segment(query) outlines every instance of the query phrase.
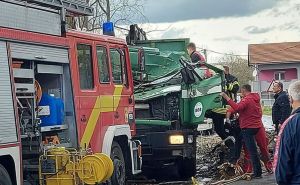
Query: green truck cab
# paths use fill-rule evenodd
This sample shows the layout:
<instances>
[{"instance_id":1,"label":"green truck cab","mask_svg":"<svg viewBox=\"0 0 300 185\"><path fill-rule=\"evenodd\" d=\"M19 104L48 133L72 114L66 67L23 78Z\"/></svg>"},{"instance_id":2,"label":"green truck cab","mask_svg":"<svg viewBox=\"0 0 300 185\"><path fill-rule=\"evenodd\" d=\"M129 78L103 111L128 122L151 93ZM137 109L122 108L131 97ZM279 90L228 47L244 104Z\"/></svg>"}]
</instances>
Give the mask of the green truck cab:
<instances>
[{"instance_id":1,"label":"green truck cab","mask_svg":"<svg viewBox=\"0 0 300 185\"><path fill-rule=\"evenodd\" d=\"M204 65L213 72L213 76L207 79L203 78L204 70L196 65L192 64L185 58L189 57L186 52L186 46L189 42L189 39L166 39L162 40L150 40L136 41L134 46L129 46L130 57L135 86L134 97L135 104L136 132L136 138L142 142L143 169L145 173L155 170L162 170L165 165L175 165L178 170L178 174L183 178L188 178L195 175L196 169L196 145L197 129L198 125L204 123L206 112L215 108L219 108L223 106L221 97L219 95L223 88L224 75L223 71L209 64Z\"/></svg>"}]
</instances>

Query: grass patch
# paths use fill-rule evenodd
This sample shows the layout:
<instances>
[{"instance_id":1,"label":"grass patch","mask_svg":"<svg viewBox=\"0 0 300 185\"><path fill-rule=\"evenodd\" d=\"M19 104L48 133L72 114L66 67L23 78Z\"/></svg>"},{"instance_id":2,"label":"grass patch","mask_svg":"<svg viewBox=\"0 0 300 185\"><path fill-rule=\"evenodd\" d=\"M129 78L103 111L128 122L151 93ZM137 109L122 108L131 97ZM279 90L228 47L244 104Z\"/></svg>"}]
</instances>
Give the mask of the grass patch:
<instances>
[{"instance_id":1,"label":"grass patch","mask_svg":"<svg viewBox=\"0 0 300 185\"><path fill-rule=\"evenodd\" d=\"M263 115L272 115L272 107L268 106L264 106L263 109Z\"/></svg>"}]
</instances>

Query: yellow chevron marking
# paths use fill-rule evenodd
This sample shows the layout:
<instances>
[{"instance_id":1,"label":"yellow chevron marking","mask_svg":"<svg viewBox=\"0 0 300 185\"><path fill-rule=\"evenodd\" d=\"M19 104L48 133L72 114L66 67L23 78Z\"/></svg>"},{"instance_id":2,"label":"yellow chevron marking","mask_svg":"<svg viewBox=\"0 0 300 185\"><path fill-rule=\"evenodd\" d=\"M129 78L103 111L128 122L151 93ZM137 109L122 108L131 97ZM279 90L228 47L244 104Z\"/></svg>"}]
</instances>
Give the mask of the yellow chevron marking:
<instances>
[{"instance_id":1,"label":"yellow chevron marking","mask_svg":"<svg viewBox=\"0 0 300 185\"><path fill-rule=\"evenodd\" d=\"M94 107L88 120L87 125L80 143L81 148L88 147L94 131L97 124L97 122L101 116L101 113L107 112L111 112L116 111L119 105L123 88L123 86L121 85L116 85L114 91L113 96L106 95L100 96L97 97Z\"/></svg>"}]
</instances>

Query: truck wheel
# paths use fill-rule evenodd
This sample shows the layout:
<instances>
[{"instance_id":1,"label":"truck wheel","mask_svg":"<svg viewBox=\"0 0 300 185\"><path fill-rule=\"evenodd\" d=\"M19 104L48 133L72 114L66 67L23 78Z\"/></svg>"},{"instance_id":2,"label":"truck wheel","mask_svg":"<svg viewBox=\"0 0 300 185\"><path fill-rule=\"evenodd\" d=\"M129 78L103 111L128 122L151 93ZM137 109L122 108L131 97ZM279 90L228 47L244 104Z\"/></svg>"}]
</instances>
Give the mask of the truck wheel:
<instances>
[{"instance_id":1,"label":"truck wheel","mask_svg":"<svg viewBox=\"0 0 300 185\"><path fill-rule=\"evenodd\" d=\"M126 174L125 167L125 163L121 147L120 146L117 142L113 142L112 145L111 154L111 158L113 162L114 166L114 170L113 174L111 178L111 184L114 185L125 185Z\"/></svg>"},{"instance_id":2,"label":"truck wheel","mask_svg":"<svg viewBox=\"0 0 300 185\"><path fill-rule=\"evenodd\" d=\"M180 178L185 180L190 178L194 176L195 176L196 172L196 159L194 158L190 159L183 159L179 161L178 161L177 165L178 173L180 177Z\"/></svg>"},{"instance_id":3,"label":"truck wheel","mask_svg":"<svg viewBox=\"0 0 300 185\"><path fill-rule=\"evenodd\" d=\"M0 164L0 178L1 176L0 181L0 185L12 185L12 183L9 175L6 169Z\"/></svg>"}]
</instances>

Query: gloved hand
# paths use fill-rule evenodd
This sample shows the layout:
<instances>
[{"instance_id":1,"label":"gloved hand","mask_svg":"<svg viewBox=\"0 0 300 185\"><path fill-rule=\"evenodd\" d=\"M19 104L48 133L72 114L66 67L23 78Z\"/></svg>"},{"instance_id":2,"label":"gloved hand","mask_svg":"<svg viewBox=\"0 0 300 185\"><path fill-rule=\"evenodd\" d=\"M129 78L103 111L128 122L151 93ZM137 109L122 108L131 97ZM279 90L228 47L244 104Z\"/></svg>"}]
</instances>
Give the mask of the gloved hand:
<instances>
[{"instance_id":1,"label":"gloved hand","mask_svg":"<svg viewBox=\"0 0 300 185\"><path fill-rule=\"evenodd\" d=\"M226 118L225 123L226 123L230 125L231 124L231 120L228 118Z\"/></svg>"},{"instance_id":2,"label":"gloved hand","mask_svg":"<svg viewBox=\"0 0 300 185\"><path fill-rule=\"evenodd\" d=\"M225 129L225 132L229 134L230 130L229 130L231 126L231 122L229 118L226 118L225 123L225 127L224 125Z\"/></svg>"}]
</instances>

